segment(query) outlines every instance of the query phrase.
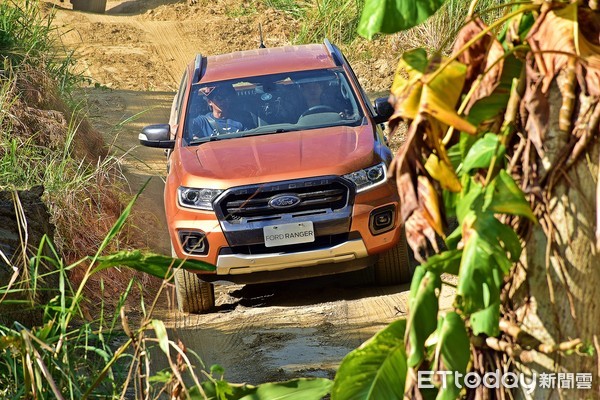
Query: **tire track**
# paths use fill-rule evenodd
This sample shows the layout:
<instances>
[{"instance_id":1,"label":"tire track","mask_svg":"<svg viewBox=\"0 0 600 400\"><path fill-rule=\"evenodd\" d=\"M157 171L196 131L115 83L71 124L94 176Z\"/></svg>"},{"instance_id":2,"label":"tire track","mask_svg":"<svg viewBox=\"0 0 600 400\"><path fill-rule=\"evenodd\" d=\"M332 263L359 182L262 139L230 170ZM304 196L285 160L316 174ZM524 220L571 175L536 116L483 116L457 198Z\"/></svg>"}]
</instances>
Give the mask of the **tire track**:
<instances>
[{"instance_id":1,"label":"tire track","mask_svg":"<svg viewBox=\"0 0 600 400\"><path fill-rule=\"evenodd\" d=\"M145 31L148 37L148 41L152 44L158 58L163 64L163 72L169 76L171 81L177 85L187 64L193 60L198 51L189 39L182 35L181 30L184 23L168 21L155 21L151 23L138 21L134 21L134 25L138 28Z\"/></svg>"}]
</instances>

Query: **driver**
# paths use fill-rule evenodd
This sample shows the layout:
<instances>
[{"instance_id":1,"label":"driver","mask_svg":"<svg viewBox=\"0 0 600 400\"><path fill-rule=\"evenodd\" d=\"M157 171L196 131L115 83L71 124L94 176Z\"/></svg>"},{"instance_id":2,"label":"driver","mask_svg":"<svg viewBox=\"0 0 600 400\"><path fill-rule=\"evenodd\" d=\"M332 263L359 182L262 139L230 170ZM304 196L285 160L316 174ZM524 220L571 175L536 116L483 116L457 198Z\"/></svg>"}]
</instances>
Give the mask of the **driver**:
<instances>
[{"instance_id":1,"label":"driver","mask_svg":"<svg viewBox=\"0 0 600 400\"><path fill-rule=\"evenodd\" d=\"M247 129L241 122L232 118L234 109L233 104L237 96L234 88L228 84L223 85L200 88L201 93L206 96L208 104L211 108L211 112L198 116L191 121L193 135L192 140L199 138L242 131Z\"/></svg>"},{"instance_id":2,"label":"driver","mask_svg":"<svg viewBox=\"0 0 600 400\"><path fill-rule=\"evenodd\" d=\"M327 81L310 81L299 84L302 96L303 104L300 104L298 109L299 113L299 119L307 115L319 113L338 113L342 119L345 117L345 113L338 111L342 108L335 98L327 95L326 91L328 87Z\"/></svg>"},{"instance_id":3,"label":"driver","mask_svg":"<svg viewBox=\"0 0 600 400\"><path fill-rule=\"evenodd\" d=\"M321 97L323 93L323 89L322 84L316 81L309 82L301 84L302 93L307 109L313 107L323 104Z\"/></svg>"}]
</instances>

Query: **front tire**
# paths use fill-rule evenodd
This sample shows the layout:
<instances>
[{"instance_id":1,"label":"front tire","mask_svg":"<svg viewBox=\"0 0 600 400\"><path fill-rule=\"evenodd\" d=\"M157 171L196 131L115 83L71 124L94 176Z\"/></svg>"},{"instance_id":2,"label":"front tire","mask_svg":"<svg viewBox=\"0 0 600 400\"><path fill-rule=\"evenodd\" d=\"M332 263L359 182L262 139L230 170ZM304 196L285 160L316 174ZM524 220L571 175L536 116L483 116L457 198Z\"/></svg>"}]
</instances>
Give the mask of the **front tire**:
<instances>
[{"instance_id":1,"label":"front tire","mask_svg":"<svg viewBox=\"0 0 600 400\"><path fill-rule=\"evenodd\" d=\"M174 270L174 281L178 306L178 311L199 314L208 312L215 306L214 285L208 282L202 281L197 274L192 273L182 268ZM173 257L177 257L173 249L172 251Z\"/></svg>"},{"instance_id":2,"label":"front tire","mask_svg":"<svg viewBox=\"0 0 600 400\"><path fill-rule=\"evenodd\" d=\"M413 262L409 254L404 228L402 229L400 239L396 245L386 252L380 255L378 260L374 266L375 280L376 284L381 285L393 285L410 282L413 270L412 266Z\"/></svg>"}]
</instances>

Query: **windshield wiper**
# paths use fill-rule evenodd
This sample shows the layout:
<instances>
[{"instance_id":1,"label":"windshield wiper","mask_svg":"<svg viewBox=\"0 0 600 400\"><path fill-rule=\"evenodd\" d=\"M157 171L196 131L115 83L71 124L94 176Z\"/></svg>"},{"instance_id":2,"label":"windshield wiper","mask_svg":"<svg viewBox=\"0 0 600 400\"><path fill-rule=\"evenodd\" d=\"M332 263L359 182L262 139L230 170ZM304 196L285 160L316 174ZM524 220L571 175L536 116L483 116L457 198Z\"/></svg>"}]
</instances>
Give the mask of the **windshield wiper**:
<instances>
[{"instance_id":1,"label":"windshield wiper","mask_svg":"<svg viewBox=\"0 0 600 400\"><path fill-rule=\"evenodd\" d=\"M217 135L213 135L200 138L188 142L188 145L196 145L204 143L209 142L226 139L242 137L264 135L282 133L302 130L299 128L279 128L271 130L260 130L256 131L255 129L247 131L240 131L232 133L223 134Z\"/></svg>"},{"instance_id":2,"label":"windshield wiper","mask_svg":"<svg viewBox=\"0 0 600 400\"><path fill-rule=\"evenodd\" d=\"M208 142L239 137L243 136L243 132L233 132L235 133L230 133L214 135L204 137L193 140L188 143L190 145L194 145Z\"/></svg>"},{"instance_id":3,"label":"windshield wiper","mask_svg":"<svg viewBox=\"0 0 600 400\"><path fill-rule=\"evenodd\" d=\"M285 128L277 128L279 129L260 131L249 131L243 134L243 136L247 136L264 135L282 133L296 131L301 130L297 128L289 128L291 129Z\"/></svg>"},{"instance_id":4,"label":"windshield wiper","mask_svg":"<svg viewBox=\"0 0 600 400\"><path fill-rule=\"evenodd\" d=\"M205 137L193 140L189 142L188 141L188 145L196 145L208 142L220 140L217 136L208 136L210 137Z\"/></svg>"}]
</instances>

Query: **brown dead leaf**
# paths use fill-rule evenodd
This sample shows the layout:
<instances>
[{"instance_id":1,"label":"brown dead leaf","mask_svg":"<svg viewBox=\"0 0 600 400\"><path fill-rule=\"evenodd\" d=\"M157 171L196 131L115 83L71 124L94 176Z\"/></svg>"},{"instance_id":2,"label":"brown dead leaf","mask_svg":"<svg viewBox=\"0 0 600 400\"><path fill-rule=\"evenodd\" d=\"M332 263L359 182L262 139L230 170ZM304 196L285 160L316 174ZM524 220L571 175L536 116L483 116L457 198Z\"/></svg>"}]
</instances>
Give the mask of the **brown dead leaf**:
<instances>
[{"instance_id":1,"label":"brown dead leaf","mask_svg":"<svg viewBox=\"0 0 600 400\"><path fill-rule=\"evenodd\" d=\"M504 60L505 50L497 39L493 38L490 45L482 72L484 74L479 85L471 97L465 111L467 115L476 102L481 99L490 96L497 88L500 82L504 66Z\"/></svg>"},{"instance_id":2,"label":"brown dead leaf","mask_svg":"<svg viewBox=\"0 0 600 400\"><path fill-rule=\"evenodd\" d=\"M399 173L396 180L400 198L400 209L401 221L406 221L413 211L417 209L418 205L417 195L416 194L414 185L411 174L407 171Z\"/></svg>"},{"instance_id":3,"label":"brown dead leaf","mask_svg":"<svg viewBox=\"0 0 600 400\"><path fill-rule=\"evenodd\" d=\"M439 158L440 158L450 164L450 161L446 151L446 149L442 141L443 140L444 130L445 126L435 119L431 118L426 118L420 125L421 131L424 136L424 139L429 149L437 153Z\"/></svg>"},{"instance_id":4,"label":"brown dead leaf","mask_svg":"<svg viewBox=\"0 0 600 400\"><path fill-rule=\"evenodd\" d=\"M545 134L549 128L548 126L550 118L550 105L548 99L548 94L542 91L542 76L533 69L529 61L526 66L527 70L527 77L526 90L522 104L526 115L525 126L529 138L536 149L539 156L543 158L545 155L543 141L544 143Z\"/></svg>"},{"instance_id":5,"label":"brown dead leaf","mask_svg":"<svg viewBox=\"0 0 600 400\"><path fill-rule=\"evenodd\" d=\"M544 158L544 141L550 118L547 95L551 84L561 73L564 79L558 80L563 100L560 112L560 129L571 132L578 140L567 164L573 163L574 154L578 155L594 133L590 131L591 112L592 108L585 104L597 102L600 95L600 52L598 28L599 17L584 7L579 7L575 3L567 5L557 5L546 8L533 26L527 40L532 48L535 65L530 58L527 63L527 86L522 105L525 125L530 139L540 156ZM573 110L578 107L577 119L573 122ZM577 89L579 85L581 94Z\"/></svg>"},{"instance_id":6,"label":"brown dead leaf","mask_svg":"<svg viewBox=\"0 0 600 400\"><path fill-rule=\"evenodd\" d=\"M407 242L415 254L415 258L420 262L424 262L428 252L428 241L437 253L438 251L436 236L436 231L440 236L444 236L443 223L438 194L428 177L420 175L417 179L417 206L405 222L405 227Z\"/></svg>"},{"instance_id":7,"label":"brown dead leaf","mask_svg":"<svg viewBox=\"0 0 600 400\"><path fill-rule=\"evenodd\" d=\"M423 143L421 135L417 133L419 125L423 120L423 116L419 116L410 124L407 134L406 140L399 149L389 168L390 177L395 177L400 199L400 209L401 219L404 223L418 206L417 192L416 188L417 174L419 169L424 170L422 166L418 149L422 147Z\"/></svg>"},{"instance_id":8,"label":"brown dead leaf","mask_svg":"<svg viewBox=\"0 0 600 400\"><path fill-rule=\"evenodd\" d=\"M425 218L421 212L414 212L405 223L405 229L407 241L414 253L415 259L421 263L424 263L427 255L427 240L431 243L437 253L438 250L435 235L435 231Z\"/></svg>"},{"instance_id":9,"label":"brown dead leaf","mask_svg":"<svg viewBox=\"0 0 600 400\"><path fill-rule=\"evenodd\" d=\"M542 91L546 94L552 81L560 71L566 68L570 57L577 57L578 63L578 75L584 78L585 86L584 90L593 96L600 96L600 50L597 25L591 25L597 22L597 16L590 17L589 13L582 11L583 18L580 22L578 5L576 2L557 8L547 8L536 21L527 39L533 51L536 63L543 77Z\"/></svg>"},{"instance_id":10,"label":"brown dead leaf","mask_svg":"<svg viewBox=\"0 0 600 400\"><path fill-rule=\"evenodd\" d=\"M503 52L502 46L492 35L488 33L462 53L457 59L467 66L466 79L465 87L471 87L477 77L485 71L497 58L493 55L498 53L498 49ZM466 24L461 30L458 35L453 48L453 52L457 52L460 49L468 42L488 27L480 18L476 19ZM490 71L490 81L495 75L496 79L500 76L502 67L499 63L495 68L497 71ZM492 52L493 57L488 57L488 52ZM488 93L488 95L493 91L493 87Z\"/></svg>"},{"instance_id":11,"label":"brown dead leaf","mask_svg":"<svg viewBox=\"0 0 600 400\"><path fill-rule=\"evenodd\" d=\"M438 194L427 177L423 176L419 176L417 186L419 207L418 211L422 214L429 224L440 236L444 237L443 224L439 204Z\"/></svg>"},{"instance_id":12,"label":"brown dead leaf","mask_svg":"<svg viewBox=\"0 0 600 400\"><path fill-rule=\"evenodd\" d=\"M600 27L600 13L599 13L583 7L579 9L579 16L578 14L579 28L582 34L592 45L600 46L600 30L597 28Z\"/></svg>"}]
</instances>

